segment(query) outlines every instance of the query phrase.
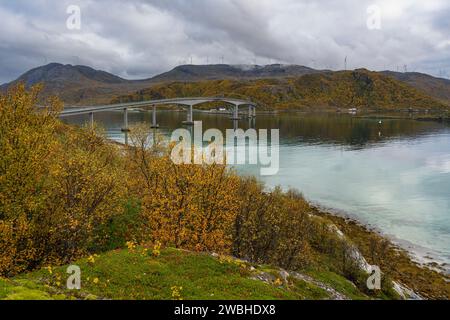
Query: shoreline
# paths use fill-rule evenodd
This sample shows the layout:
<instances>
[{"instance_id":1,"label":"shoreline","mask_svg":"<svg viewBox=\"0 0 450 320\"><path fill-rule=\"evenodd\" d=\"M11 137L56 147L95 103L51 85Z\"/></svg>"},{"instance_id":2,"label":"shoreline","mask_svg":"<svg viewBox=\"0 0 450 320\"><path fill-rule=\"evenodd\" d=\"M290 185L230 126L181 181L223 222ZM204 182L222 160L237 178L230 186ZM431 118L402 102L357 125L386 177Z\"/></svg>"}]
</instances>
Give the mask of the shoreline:
<instances>
[{"instance_id":1,"label":"shoreline","mask_svg":"<svg viewBox=\"0 0 450 320\"><path fill-rule=\"evenodd\" d=\"M356 215L339 209L326 207L317 202L307 200L311 207L323 214L328 215L348 221L350 221L359 227L364 229L369 233L376 234L376 235L389 241L391 245L407 253L412 262L416 263L419 266L425 268L430 268L446 277L450 277L450 263L441 258L432 248L427 248L413 243L407 240L403 239L391 234L387 234L380 228L363 221Z\"/></svg>"},{"instance_id":2,"label":"shoreline","mask_svg":"<svg viewBox=\"0 0 450 320\"><path fill-rule=\"evenodd\" d=\"M355 245L369 264L374 264L379 266L383 272L387 274L389 278L411 289L427 299L450 299L450 274L445 272L433 265L421 263L411 256L411 251L398 244L391 238L387 236L370 226L367 226L350 216L341 215L309 202L316 215L327 219L336 225L339 230ZM370 257L370 246L373 238L380 243L384 242L388 244L382 264L374 263Z\"/></svg>"}]
</instances>

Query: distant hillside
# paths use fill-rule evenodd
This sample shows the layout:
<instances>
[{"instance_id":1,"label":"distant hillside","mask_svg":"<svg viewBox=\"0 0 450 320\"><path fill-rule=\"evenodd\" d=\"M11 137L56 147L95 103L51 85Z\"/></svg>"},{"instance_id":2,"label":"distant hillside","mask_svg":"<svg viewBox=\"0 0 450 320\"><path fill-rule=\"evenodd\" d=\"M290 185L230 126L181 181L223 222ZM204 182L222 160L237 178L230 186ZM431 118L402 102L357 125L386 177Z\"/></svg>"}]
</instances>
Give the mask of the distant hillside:
<instances>
[{"instance_id":1,"label":"distant hillside","mask_svg":"<svg viewBox=\"0 0 450 320\"><path fill-rule=\"evenodd\" d=\"M322 71L312 69L304 66L294 65L286 65L276 64L263 66L253 65L230 65L221 64L217 65L187 65L179 66L170 71L154 77L150 81L157 82L190 81L213 80L236 79L250 79L269 78L292 77L302 76L306 74L321 73Z\"/></svg>"},{"instance_id":2,"label":"distant hillside","mask_svg":"<svg viewBox=\"0 0 450 320\"><path fill-rule=\"evenodd\" d=\"M12 82L0 86L0 91L4 91L10 86L23 81L28 87L38 83L44 83L43 98L52 95L60 97L66 104L75 105L92 105L109 103L113 98L146 88L152 85L179 81L194 82L192 81L227 79L245 79L278 78L289 77L322 72L307 67L294 65L281 65L277 64L265 66L243 65L232 66L223 64L217 65L187 65L179 66L170 71L148 79L140 80L127 80L106 72L98 70L85 66L75 66L52 63L28 71Z\"/></svg>"},{"instance_id":3,"label":"distant hillside","mask_svg":"<svg viewBox=\"0 0 450 320\"><path fill-rule=\"evenodd\" d=\"M408 108L428 109L441 108L443 104L450 106L450 80L442 79L419 73L400 73L387 71L380 73L363 70L334 72L327 70L316 70L304 66L275 64L266 66L248 65L187 65L179 66L170 71L145 80L127 80L106 72L83 66L75 66L52 63L28 71L13 82L0 86L0 91L4 91L7 87L20 81L26 82L27 87L42 82L45 86L42 96L57 95L68 105L85 105L106 104L118 97L128 95L130 99L137 99L135 92L141 91L147 97L168 97L186 95L196 95L227 94L252 97L268 108L306 108L329 107L333 108L362 107L390 109L397 108L403 109Z\"/></svg>"},{"instance_id":4,"label":"distant hillside","mask_svg":"<svg viewBox=\"0 0 450 320\"><path fill-rule=\"evenodd\" d=\"M175 82L168 84L155 85L151 87L120 98L123 101L132 101L192 96L226 96L240 98L250 98L266 109L330 109L349 108L393 110L422 109L439 110L447 108L445 104L405 84L390 77L378 73L360 69L361 70L307 74L300 77L271 79L247 80L222 80L191 82Z\"/></svg>"},{"instance_id":5,"label":"distant hillside","mask_svg":"<svg viewBox=\"0 0 450 320\"><path fill-rule=\"evenodd\" d=\"M389 71L384 71L383 74L390 76L398 80L408 84L416 88L433 97L441 100L445 103L450 105L450 79L438 78L426 74L414 72L401 73L397 72Z\"/></svg>"},{"instance_id":6,"label":"distant hillside","mask_svg":"<svg viewBox=\"0 0 450 320\"><path fill-rule=\"evenodd\" d=\"M51 63L28 71L12 82L1 86L2 91L10 86L23 81L28 87L39 83L44 83L43 97L54 95L59 96L65 103L76 104L107 103L113 98L118 95L127 93L134 90L138 90L149 85L145 82L130 81L106 72L98 70L85 66L79 66L65 65L57 63Z\"/></svg>"}]
</instances>

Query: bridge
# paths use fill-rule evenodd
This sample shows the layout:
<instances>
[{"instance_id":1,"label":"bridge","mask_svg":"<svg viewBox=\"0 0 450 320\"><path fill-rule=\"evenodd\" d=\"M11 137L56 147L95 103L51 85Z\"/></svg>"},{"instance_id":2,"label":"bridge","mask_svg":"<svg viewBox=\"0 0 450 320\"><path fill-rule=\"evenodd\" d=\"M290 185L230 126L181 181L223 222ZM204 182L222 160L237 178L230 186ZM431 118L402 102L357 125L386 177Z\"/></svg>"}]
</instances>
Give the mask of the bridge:
<instances>
[{"instance_id":1,"label":"bridge","mask_svg":"<svg viewBox=\"0 0 450 320\"><path fill-rule=\"evenodd\" d=\"M194 123L193 116L193 108L194 106L208 102L224 102L233 106L233 113L232 120L239 120L239 107L244 106L248 106L248 118L256 118L256 104L250 101L231 98L217 97L188 97L186 98L179 98L143 101L114 104L110 105L70 108L66 109L60 113L60 117L68 117L78 115L83 115L88 114L90 118L90 123L93 127L94 121L94 114L97 113L107 111L123 110L124 118L124 123L122 131L127 132L129 131L128 120L128 110L131 109L151 106L153 108L152 115L152 128L159 128L156 117L156 110L157 106L168 105L176 105L185 107L187 110L187 119L182 124L191 125Z\"/></svg>"}]
</instances>

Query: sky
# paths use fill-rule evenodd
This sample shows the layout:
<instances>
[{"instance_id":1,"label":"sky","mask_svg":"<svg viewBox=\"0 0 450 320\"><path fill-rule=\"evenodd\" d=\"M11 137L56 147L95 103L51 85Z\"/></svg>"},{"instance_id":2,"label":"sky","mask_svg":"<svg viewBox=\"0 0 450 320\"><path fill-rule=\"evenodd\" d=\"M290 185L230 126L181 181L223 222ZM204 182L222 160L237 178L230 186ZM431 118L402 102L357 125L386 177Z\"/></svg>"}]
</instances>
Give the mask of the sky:
<instances>
[{"instance_id":1,"label":"sky","mask_svg":"<svg viewBox=\"0 0 450 320\"><path fill-rule=\"evenodd\" d=\"M107 71L128 79L148 78L182 64L257 64L261 65L277 63L306 65L313 68L339 70L364 67L373 70L415 71L450 78L450 0L444 0L207 0L10 0L1 0L0 8L0 83L11 81L32 68L52 62L68 64L80 64Z\"/></svg>"}]
</instances>

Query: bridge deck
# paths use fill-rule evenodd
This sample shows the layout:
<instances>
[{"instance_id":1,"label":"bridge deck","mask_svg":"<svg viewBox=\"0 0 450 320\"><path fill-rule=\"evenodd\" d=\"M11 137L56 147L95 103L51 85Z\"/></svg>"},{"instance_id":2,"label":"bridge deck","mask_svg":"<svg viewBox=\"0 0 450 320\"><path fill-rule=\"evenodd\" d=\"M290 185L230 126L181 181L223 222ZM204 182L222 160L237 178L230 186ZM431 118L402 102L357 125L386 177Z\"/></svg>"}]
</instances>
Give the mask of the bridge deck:
<instances>
[{"instance_id":1,"label":"bridge deck","mask_svg":"<svg viewBox=\"0 0 450 320\"><path fill-rule=\"evenodd\" d=\"M152 100L136 102L132 102L109 105L79 107L66 109L60 113L60 117L87 114L100 112L105 111L121 110L125 108L129 108L129 109L155 105L167 105L174 104L188 106L194 106L202 103L209 102L218 102L216 101L225 102L236 106L245 105L250 105L256 108L256 104L250 101L243 100L230 98L212 97L191 97L187 98L176 98L170 99Z\"/></svg>"}]
</instances>

